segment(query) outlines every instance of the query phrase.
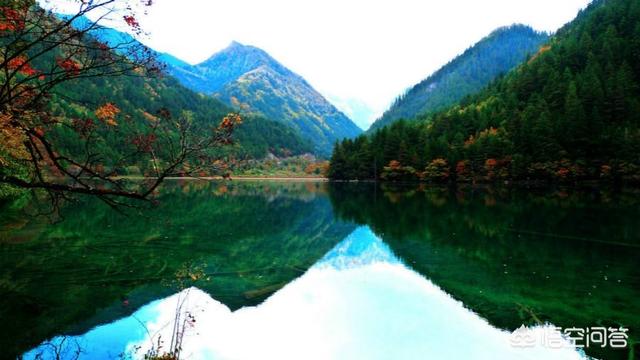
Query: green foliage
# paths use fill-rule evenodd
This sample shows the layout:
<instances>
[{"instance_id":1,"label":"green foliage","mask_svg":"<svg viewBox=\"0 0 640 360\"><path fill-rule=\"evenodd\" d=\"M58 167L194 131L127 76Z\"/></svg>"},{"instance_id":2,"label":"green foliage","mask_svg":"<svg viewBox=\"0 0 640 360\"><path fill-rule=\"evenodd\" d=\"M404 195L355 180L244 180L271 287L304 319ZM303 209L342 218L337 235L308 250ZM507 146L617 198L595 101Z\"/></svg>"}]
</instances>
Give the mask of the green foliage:
<instances>
[{"instance_id":1,"label":"green foliage","mask_svg":"<svg viewBox=\"0 0 640 360\"><path fill-rule=\"evenodd\" d=\"M636 182L640 181L640 70L637 59L640 52L637 36L640 32L640 6L633 0L594 1L571 23L562 28L540 52L502 78L494 82L480 93L445 111L420 117L410 124L396 123L373 133L366 140L358 139L342 142L335 149L329 174L333 179L380 178L374 169L394 159L402 165L423 169L435 159L445 159L449 165L450 179L458 181L535 180L572 181L595 179Z\"/></svg>"},{"instance_id":2,"label":"green foliage","mask_svg":"<svg viewBox=\"0 0 640 360\"><path fill-rule=\"evenodd\" d=\"M101 134L104 138L101 151L109 156L104 158L107 165L109 160L119 158L124 150L117 147L117 139L128 138L135 128L151 121L156 121L159 110L166 109L175 116L179 116L187 111L202 131L216 127L225 115L232 110L217 100L191 91L183 87L171 77L154 78L125 76L116 78L99 78L79 80L65 86L50 102L55 114L70 119L91 117L95 108L105 103L114 103L130 121L122 122L116 130ZM311 151L311 147L296 131L276 122L260 117L246 116L234 135L237 144L213 150L217 156L239 158L263 158L270 152L277 155L298 154ZM59 129L58 139L64 148L72 152L82 150L76 148L79 144L75 141L76 135L69 129Z\"/></svg>"},{"instance_id":3,"label":"green foliage","mask_svg":"<svg viewBox=\"0 0 640 360\"><path fill-rule=\"evenodd\" d=\"M313 144L313 153L326 157L330 155L333 143L337 140L354 137L363 132L348 117L338 110L313 88L300 76L288 69L264 51L258 48L233 42L230 46L216 54L204 62L193 66L182 65L178 66L169 66L169 72L173 75L185 86L195 91L213 95L227 104L245 113L258 114L279 122L296 131Z\"/></svg>"},{"instance_id":4,"label":"green foliage","mask_svg":"<svg viewBox=\"0 0 640 360\"><path fill-rule=\"evenodd\" d=\"M116 126L109 127L107 132L97 129L100 139L97 150L102 156L101 161L105 166L110 166L112 162L125 156L131 150L125 145L130 145L136 133L144 133L148 126L160 118L159 111L167 111L174 117L189 117L197 131L209 132L218 126L223 117L234 110L217 99L197 93L184 87L174 77L164 74L157 77L141 73L118 76L92 77L71 81L55 89L55 93L48 101L52 115L66 119L67 125L71 125L76 120L85 121L89 119L95 120L95 110L106 103L114 104L121 112ZM314 150L309 141L303 139L297 130L261 116L253 116L245 115L242 124L235 131L233 145L212 149L210 155L228 160L243 159L262 159L270 153L280 156L296 155L306 153ZM83 154L83 142L78 140L78 135L72 126L61 126L54 135L55 145L63 152L71 154ZM135 48L137 42L127 34L106 28L91 33L89 41L95 37L107 44L131 44L114 50L126 52L129 47ZM56 61L57 51L55 49L32 65L36 68L47 68ZM90 26L90 21L83 17L74 22L74 26L81 29ZM175 61L170 61L165 54L154 53L159 61L167 62L172 66L181 65ZM144 169L146 164L137 164L138 168ZM163 154L157 154L162 158Z\"/></svg>"},{"instance_id":5,"label":"green foliage","mask_svg":"<svg viewBox=\"0 0 640 360\"><path fill-rule=\"evenodd\" d=\"M95 198L84 198L61 208L62 221L50 224L45 217L32 217L34 202L25 202L0 208L0 313L0 317L11 325L12 331L3 333L0 344L7 358L16 358L23 352L58 334L77 334L129 315L141 306L186 287L197 286L234 310L258 304L280 287L296 278L353 230L354 225L334 221L325 182L272 182L168 180L162 187L154 210L122 216Z\"/></svg>"},{"instance_id":6,"label":"green foliage","mask_svg":"<svg viewBox=\"0 0 640 360\"><path fill-rule=\"evenodd\" d=\"M416 85L396 100L389 110L370 127L370 133L402 118L411 119L421 114L432 113L452 105L469 95L476 93L482 89L498 76L507 72L522 62L530 55L537 52L542 44L548 40L548 35L544 33L539 33L527 26L521 25L514 25L496 30L437 71L432 75Z\"/></svg>"},{"instance_id":7,"label":"green foliage","mask_svg":"<svg viewBox=\"0 0 640 360\"><path fill-rule=\"evenodd\" d=\"M444 291L495 326L511 332L523 324L535 325L545 321L561 327L619 326L623 324L629 328L630 343L636 343L640 334L640 289L637 285L637 260L640 253L640 204L637 190L610 191L603 189L518 189L460 186L456 190L421 184L414 186L403 186L392 184L363 184L339 183L329 188L334 209L339 218L368 226L389 245L397 256ZM615 349L592 346L584 349L588 355L601 359L632 359L633 349Z\"/></svg>"},{"instance_id":8,"label":"green foliage","mask_svg":"<svg viewBox=\"0 0 640 360\"><path fill-rule=\"evenodd\" d=\"M242 176L257 177L292 177L297 178L326 176L325 172L328 165L328 161L322 161L309 154L304 155L285 157L281 158L270 156L260 160L250 160L239 162L234 168L233 174Z\"/></svg>"}]
</instances>

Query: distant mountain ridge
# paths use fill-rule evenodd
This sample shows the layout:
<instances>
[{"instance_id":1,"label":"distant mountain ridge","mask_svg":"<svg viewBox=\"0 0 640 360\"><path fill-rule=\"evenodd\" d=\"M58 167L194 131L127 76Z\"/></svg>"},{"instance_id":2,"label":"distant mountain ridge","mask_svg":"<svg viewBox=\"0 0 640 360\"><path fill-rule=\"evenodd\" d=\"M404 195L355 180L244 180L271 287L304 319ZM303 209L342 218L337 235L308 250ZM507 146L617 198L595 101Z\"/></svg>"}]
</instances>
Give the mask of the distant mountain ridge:
<instances>
[{"instance_id":1,"label":"distant mountain ridge","mask_svg":"<svg viewBox=\"0 0 640 360\"><path fill-rule=\"evenodd\" d=\"M208 59L203 62L196 65L180 66L176 69L174 75L185 84L189 84L192 89L201 92L213 94L219 91L227 84L240 78L245 74L262 66L268 66L280 75L296 77L303 79L279 63L264 51L258 48L233 41L228 47L213 55Z\"/></svg>"},{"instance_id":2,"label":"distant mountain ridge","mask_svg":"<svg viewBox=\"0 0 640 360\"><path fill-rule=\"evenodd\" d=\"M121 52L126 52L129 48L133 48L140 44L134 37L127 33L106 27L102 27L97 31L91 31L92 36L98 37L100 41ZM152 50L156 56L157 60L172 68L188 67L190 65L184 61L170 54ZM86 29L95 24L85 16L81 16L72 21L72 26L77 29ZM70 15L61 14L57 14L58 18L65 20L70 18Z\"/></svg>"},{"instance_id":3,"label":"distant mountain ridge","mask_svg":"<svg viewBox=\"0 0 640 360\"><path fill-rule=\"evenodd\" d=\"M247 114L267 117L282 124L299 133L304 139L312 144L314 153L323 156L329 156L335 142L347 138L352 138L362 133L361 129L313 88L304 78L285 67L263 50L233 41L230 45L200 64L191 65L167 53L155 51L158 60L167 65L167 73L191 90L213 96L233 107ZM112 46L119 46L124 53L129 47L139 43L133 36L107 27L100 29L99 36L100 40ZM73 25L77 28L86 28L92 24L91 20L83 17L74 20ZM67 15L57 15L63 19Z\"/></svg>"},{"instance_id":4,"label":"distant mountain ridge","mask_svg":"<svg viewBox=\"0 0 640 360\"><path fill-rule=\"evenodd\" d=\"M336 141L346 138L352 138L360 134L362 130L330 103L303 78L285 67L264 51L256 47L241 44L234 41L229 46L202 63L191 66L172 66L168 71L183 84L193 90L213 95L228 104L248 113L259 114L281 122L297 130L314 144L316 152L322 155L328 155Z\"/></svg>"},{"instance_id":5,"label":"distant mountain ridge","mask_svg":"<svg viewBox=\"0 0 640 360\"><path fill-rule=\"evenodd\" d=\"M567 184L574 186L582 182L598 181L621 187L640 184L640 44L640 2L636 0L594 0L569 23L560 29L535 54L479 92L442 111L419 116L412 122L398 121L372 134L337 144L332 157L328 177L336 179L350 179L425 180L437 182L492 182L499 183L517 181Z\"/></svg>"},{"instance_id":6,"label":"distant mountain ridge","mask_svg":"<svg viewBox=\"0 0 640 360\"><path fill-rule=\"evenodd\" d=\"M216 125L226 114L235 110L218 99L200 94L185 87L172 76L150 77L124 77L89 78L67 83L51 101L57 110L57 114L63 117L71 117L90 112L86 104L112 102L136 122L143 123L154 117L153 113L162 108L166 108L173 114L179 115L186 111L192 116L196 124ZM283 124L261 116L255 116L248 114L234 135L235 145L215 149L216 155L238 159L261 159L269 155L282 156L299 155L313 151L313 145L301 136L299 132ZM130 35L113 29L103 27L89 32L89 36L102 42L124 54L139 50L140 43ZM165 63L171 69L191 66L185 62L165 53L155 52L158 60ZM76 29L86 29L94 23L85 17L81 17L74 20L72 24ZM117 154L120 149L115 148L111 139L107 138L104 143L109 154ZM63 137L63 148L74 149L77 144L69 137ZM124 125L119 127L120 136L128 136L130 132ZM69 18L64 15L57 15L62 19ZM114 155L113 159L121 157Z\"/></svg>"},{"instance_id":7,"label":"distant mountain ridge","mask_svg":"<svg viewBox=\"0 0 640 360\"><path fill-rule=\"evenodd\" d=\"M399 97L385 113L371 127L367 132L372 132L401 119L411 119L422 114L436 112L456 103L467 96L478 92L498 76L507 72L525 60L527 56L536 53L539 49L550 38L547 34L536 31L530 27L518 24L497 29L461 54L427 78L414 86L403 95Z\"/></svg>"}]
</instances>

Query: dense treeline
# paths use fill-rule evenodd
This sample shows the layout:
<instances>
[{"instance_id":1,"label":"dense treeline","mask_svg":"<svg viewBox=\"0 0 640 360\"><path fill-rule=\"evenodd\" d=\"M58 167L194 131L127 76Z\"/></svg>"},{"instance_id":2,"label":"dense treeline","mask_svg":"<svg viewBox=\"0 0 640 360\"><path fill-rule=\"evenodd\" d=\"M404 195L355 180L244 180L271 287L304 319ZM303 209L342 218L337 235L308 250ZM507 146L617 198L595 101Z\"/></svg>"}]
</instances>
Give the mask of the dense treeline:
<instances>
[{"instance_id":1,"label":"dense treeline","mask_svg":"<svg viewBox=\"0 0 640 360\"><path fill-rule=\"evenodd\" d=\"M153 300L171 295L180 281L220 295L217 299L234 310L246 306L255 306L263 301L272 291L256 291L253 297L246 294L261 289L276 289L272 285L287 283L300 276L300 269L307 269L354 229L354 224L334 222L332 209L324 187L313 183L173 181L162 186L155 209L140 216L122 216L94 198L84 198L63 207L61 214L65 220L49 224L41 219L26 216L34 211L32 203L22 204L23 212L1 207L0 236L3 246L0 258L0 275L9 286L0 286L0 318L15 325L12 333L0 338L0 346L7 359L13 359L59 333L83 333L100 324L109 323L125 316ZM178 271L185 268L210 273L211 280L220 273L226 274L219 282L188 276L181 281ZM111 306L122 302L123 296L130 300L129 306ZM42 291L55 282L57 291ZM55 269L73 269L73 271L59 272L52 278ZM270 269L247 273L245 269ZM229 221L230 213L239 220ZM206 254L206 265L202 260L201 254Z\"/></svg>"},{"instance_id":2,"label":"dense treeline","mask_svg":"<svg viewBox=\"0 0 640 360\"><path fill-rule=\"evenodd\" d=\"M498 29L471 47L430 76L416 85L397 99L391 107L371 127L368 132L372 132L403 118L410 119L422 114L432 113L445 109L461 100L466 96L480 91L499 75L507 72L521 63L530 55L536 53L541 45L548 41L549 37L546 33L540 33L525 25L514 25Z\"/></svg>"},{"instance_id":3,"label":"dense treeline","mask_svg":"<svg viewBox=\"0 0 640 360\"><path fill-rule=\"evenodd\" d=\"M182 86L173 78L159 73L150 50L132 43L130 48L115 41L110 44L100 42L96 36L101 27L72 28L63 21L25 1L15 3L16 10L2 9L3 16L0 20L0 44L10 60L2 62L3 106L0 112L0 198L19 194L17 188L39 188L74 191L78 187L51 183L48 179L76 176L75 181L84 173L108 182L115 175L154 175L161 179L162 169L168 169L173 174L211 175L228 172L229 166L248 159L262 159L271 153L277 156L298 155L312 151L313 147L295 130L283 124L256 116L226 116L234 110L216 99L196 93ZM50 43L39 40L38 31L50 32L61 38ZM34 15L45 19L38 25L26 25ZM89 192L103 191L87 185ZM233 142L226 136L233 129Z\"/></svg>"},{"instance_id":4,"label":"dense treeline","mask_svg":"<svg viewBox=\"0 0 640 360\"><path fill-rule=\"evenodd\" d=\"M640 327L640 303L634 300L640 293L640 287L627 283L626 287L610 279L636 278L637 259L640 254L640 221L640 193L639 189L614 191L585 187L554 186L549 188L524 189L488 186L460 186L453 188L420 184L361 184L337 183L328 188L335 215L345 222L368 226L389 245L396 255L451 296L499 328L512 331L523 325L534 325L546 322L565 327L587 327L596 322L608 327L620 323L629 324L629 338L637 338ZM623 349L594 347L584 348L586 354L598 359L619 360L633 359L640 345L636 344Z\"/></svg>"},{"instance_id":5,"label":"dense treeline","mask_svg":"<svg viewBox=\"0 0 640 360\"><path fill-rule=\"evenodd\" d=\"M218 124L225 115L233 110L215 99L191 91L183 87L173 78L119 77L81 80L67 86L50 102L55 114L69 119L82 118L90 118L95 108L105 103L112 103L129 116L131 121L122 122L115 132L113 128L101 134L105 139L103 151L114 159L119 158L122 149L117 148L115 139L125 137L129 132L126 126L134 126L157 119L159 109L166 109L174 116L189 116L193 118L193 122L201 125L204 129ZM236 141L235 145L215 149L219 156L230 158L263 158L270 152L280 156L305 153L311 151L312 146L293 130L279 123L259 117L244 116L242 125L238 127L234 137ZM70 129L61 129L59 140L64 144L64 148L71 150L76 146L75 138Z\"/></svg>"},{"instance_id":6,"label":"dense treeline","mask_svg":"<svg viewBox=\"0 0 640 360\"><path fill-rule=\"evenodd\" d=\"M405 180L424 179L446 181L502 180L511 179L579 180L608 178L640 181L640 10L640 2L628 0L595 1L572 22L564 27L532 58L481 92L446 111L424 117L414 124L398 123L366 137L343 141L334 150L329 176L335 179L370 179Z\"/></svg>"}]
</instances>

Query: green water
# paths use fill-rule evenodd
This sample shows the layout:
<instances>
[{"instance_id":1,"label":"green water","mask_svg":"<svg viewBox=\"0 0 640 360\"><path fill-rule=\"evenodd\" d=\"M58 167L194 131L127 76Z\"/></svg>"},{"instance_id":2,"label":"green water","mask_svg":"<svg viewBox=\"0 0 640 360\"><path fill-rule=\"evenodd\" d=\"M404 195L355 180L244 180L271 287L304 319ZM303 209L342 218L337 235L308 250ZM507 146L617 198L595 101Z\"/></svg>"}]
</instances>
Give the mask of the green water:
<instances>
[{"instance_id":1,"label":"green water","mask_svg":"<svg viewBox=\"0 0 640 360\"><path fill-rule=\"evenodd\" d=\"M97 201L87 200L64 207L61 221L53 224L44 218L32 218L20 211L4 208L0 222L0 318L3 322L0 347L10 359L59 334L77 335L130 314L149 302L173 294L177 289L195 285L232 309L256 305L298 277L361 224L370 227L403 262L498 328L512 330L523 324L532 325L548 321L561 327L628 326L632 342L640 335L640 270L640 193L585 190L434 189L425 187L382 187L371 184L343 184L279 182L231 182L174 181L163 187L157 207L124 217ZM591 348L586 353L603 359L627 359L633 352Z\"/></svg>"}]
</instances>

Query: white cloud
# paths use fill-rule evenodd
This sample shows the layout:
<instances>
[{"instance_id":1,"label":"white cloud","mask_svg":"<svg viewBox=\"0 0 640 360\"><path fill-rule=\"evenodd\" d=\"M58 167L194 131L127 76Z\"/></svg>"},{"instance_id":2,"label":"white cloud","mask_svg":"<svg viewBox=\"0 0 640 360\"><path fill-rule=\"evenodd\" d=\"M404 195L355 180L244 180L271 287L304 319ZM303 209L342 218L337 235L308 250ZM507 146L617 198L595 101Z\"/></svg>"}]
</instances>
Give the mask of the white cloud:
<instances>
[{"instance_id":1,"label":"white cloud","mask_svg":"<svg viewBox=\"0 0 640 360\"><path fill-rule=\"evenodd\" d=\"M152 35L145 42L152 47L193 63L202 61L234 40L264 49L285 65L304 77L322 93L331 95L342 110L349 113L348 107L339 105L355 100L366 105L372 115L361 115L356 121L364 127L383 112L393 99L413 84L424 78L496 28L514 23L525 23L539 30L552 31L574 18L578 11L588 4L589 0L450 0L444 1L422 0L399 0L395 1L375 0L328 0L316 1L282 0L265 1L261 0L156 0L148 15L140 21ZM68 0L59 0L52 3L63 3Z\"/></svg>"}]
</instances>

